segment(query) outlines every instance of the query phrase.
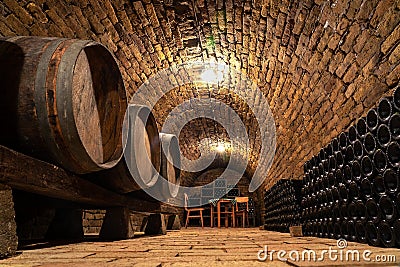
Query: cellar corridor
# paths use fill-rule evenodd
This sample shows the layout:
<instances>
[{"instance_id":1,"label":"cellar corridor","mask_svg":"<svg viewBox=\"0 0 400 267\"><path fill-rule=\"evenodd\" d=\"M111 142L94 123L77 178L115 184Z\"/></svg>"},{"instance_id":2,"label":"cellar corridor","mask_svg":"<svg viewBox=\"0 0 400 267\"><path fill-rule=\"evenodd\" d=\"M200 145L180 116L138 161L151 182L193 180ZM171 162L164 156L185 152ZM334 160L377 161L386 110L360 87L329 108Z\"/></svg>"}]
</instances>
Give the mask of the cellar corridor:
<instances>
[{"instance_id":1,"label":"cellar corridor","mask_svg":"<svg viewBox=\"0 0 400 267\"><path fill-rule=\"evenodd\" d=\"M0 266L179 266L352 266L400 266L400 0L14 0L0 0L0 7L0 182Z\"/></svg>"},{"instance_id":2,"label":"cellar corridor","mask_svg":"<svg viewBox=\"0 0 400 267\"><path fill-rule=\"evenodd\" d=\"M2 266L91 266L95 265L102 266L225 266L335 266L342 265L363 266L383 264L385 266L396 266L394 259L400 258L400 251L396 249L371 247L365 244L360 244L353 242L348 242L344 251L358 249L360 260L350 254L347 259L344 253L343 260L340 260L340 251L335 240L322 238L308 237L292 237L287 233L264 231L254 228L243 229L239 228L234 231L225 228L219 229L203 229L194 227L178 231L168 232L167 236L139 237L134 239L110 242L93 241L71 244L54 245L49 246L45 243L27 246L22 250L24 254L1 262ZM310 261L305 254L305 260L301 260L303 250L311 250L316 252L316 259L312 254ZM270 255L264 260L264 252L258 254L260 250L265 251L265 245L269 252L275 250L271 260ZM328 254L322 257L322 250L329 250L330 246L334 252L330 257L337 260L330 260ZM291 260L289 256L290 251L296 251L300 254L298 260L294 253ZM280 256L283 260L278 259L278 250L283 250L288 253ZM367 250L372 251L364 261L362 254Z\"/></svg>"}]
</instances>

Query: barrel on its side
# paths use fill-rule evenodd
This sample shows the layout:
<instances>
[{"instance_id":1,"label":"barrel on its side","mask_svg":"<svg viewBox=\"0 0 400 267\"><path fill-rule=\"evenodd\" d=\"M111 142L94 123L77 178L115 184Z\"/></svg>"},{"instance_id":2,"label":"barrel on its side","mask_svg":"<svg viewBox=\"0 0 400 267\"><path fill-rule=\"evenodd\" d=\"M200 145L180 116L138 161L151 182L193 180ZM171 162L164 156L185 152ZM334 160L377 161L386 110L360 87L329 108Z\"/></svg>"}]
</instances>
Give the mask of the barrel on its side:
<instances>
[{"instance_id":1,"label":"barrel on its side","mask_svg":"<svg viewBox=\"0 0 400 267\"><path fill-rule=\"evenodd\" d=\"M165 201L168 199L173 198L177 196L179 190L180 180L180 166L181 162L179 145L178 140L176 136L171 134L160 133L160 138L162 146L161 161L161 167L160 174L161 176L155 185L147 190L146 190L152 197L157 199L161 201Z\"/></svg>"},{"instance_id":2,"label":"barrel on its side","mask_svg":"<svg viewBox=\"0 0 400 267\"><path fill-rule=\"evenodd\" d=\"M0 78L3 90L0 102L0 123L4 126L0 134L0 143L40 159L51 162L75 173L82 174L110 168L116 165L121 158L123 150L122 133L124 115L127 107L126 93L119 68L111 52L100 43L84 40L37 37L13 37L0 39Z\"/></svg>"},{"instance_id":3,"label":"barrel on its side","mask_svg":"<svg viewBox=\"0 0 400 267\"><path fill-rule=\"evenodd\" d=\"M159 178L161 162L161 147L158 129L155 119L148 107L139 105L129 105L125 121L124 134L124 140L126 144L123 159L113 168L90 175L90 179L94 182L113 191L124 194L136 191L154 186Z\"/></svg>"}]
</instances>

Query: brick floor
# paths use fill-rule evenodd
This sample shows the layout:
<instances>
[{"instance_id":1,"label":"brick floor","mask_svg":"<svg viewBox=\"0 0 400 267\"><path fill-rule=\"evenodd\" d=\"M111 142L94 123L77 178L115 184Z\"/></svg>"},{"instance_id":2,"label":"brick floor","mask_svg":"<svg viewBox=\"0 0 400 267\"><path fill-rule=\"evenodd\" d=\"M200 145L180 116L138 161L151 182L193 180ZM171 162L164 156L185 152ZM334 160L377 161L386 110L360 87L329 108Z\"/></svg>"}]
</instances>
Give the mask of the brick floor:
<instances>
[{"instance_id":1,"label":"brick floor","mask_svg":"<svg viewBox=\"0 0 400 267\"><path fill-rule=\"evenodd\" d=\"M313 249L319 257L324 249L338 249L335 240L309 237L291 237L287 234L261 230L255 228L247 229L239 228L233 229L189 228L178 231L173 231L164 236L140 237L128 240L109 242L91 240L86 242L69 244L35 244L25 247L18 252L22 253L15 257L0 261L0 266L88 266L92 267L109 266L230 266L257 266L261 265L276 266L336 266L340 265L347 266L351 265L356 266L399 266L400 258L400 249L392 249L376 248L363 244L348 242L347 247L343 251L343 261L331 261L327 254L323 261L305 261L290 259L286 263L278 260L276 251L273 255L273 260L268 259L264 262L257 260L257 253L268 245L268 251L285 250L289 253L292 249L298 251L301 259L301 254L304 249ZM368 262L362 260L362 254L364 250L372 250L371 259L375 259L376 255L396 255L396 262L380 264L372 260ZM356 249L360 251L360 261L346 261L345 257L347 249ZM283 257L288 258L288 254Z\"/></svg>"}]
</instances>

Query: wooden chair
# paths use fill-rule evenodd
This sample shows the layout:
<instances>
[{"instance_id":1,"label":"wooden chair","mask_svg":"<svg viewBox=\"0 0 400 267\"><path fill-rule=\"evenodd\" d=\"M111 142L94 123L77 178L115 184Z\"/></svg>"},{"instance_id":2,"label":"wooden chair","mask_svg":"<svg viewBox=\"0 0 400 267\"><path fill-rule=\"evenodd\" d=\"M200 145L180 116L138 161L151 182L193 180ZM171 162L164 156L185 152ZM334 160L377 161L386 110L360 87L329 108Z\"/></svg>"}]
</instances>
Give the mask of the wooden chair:
<instances>
[{"instance_id":1,"label":"wooden chair","mask_svg":"<svg viewBox=\"0 0 400 267\"><path fill-rule=\"evenodd\" d=\"M188 208L188 196L185 192L184 194L184 206L187 213L185 228L187 228L189 221L190 218L200 218L201 222L202 228L204 228L203 215L204 208ZM192 212L197 212L200 214L193 215L189 214Z\"/></svg>"},{"instance_id":2,"label":"wooden chair","mask_svg":"<svg viewBox=\"0 0 400 267\"><path fill-rule=\"evenodd\" d=\"M235 214L236 219L240 219L238 218L242 217L242 227L244 228L246 224L248 227L249 223L248 213L249 211L249 197L236 197ZM242 203L245 203L245 208L240 207L238 206Z\"/></svg>"},{"instance_id":3,"label":"wooden chair","mask_svg":"<svg viewBox=\"0 0 400 267\"><path fill-rule=\"evenodd\" d=\"M228 227L230 219L231 219L231 226L235 228L235 207L230 200L219 200L217 204L217 207L211 209L213 209L217 208L217 211L213 210L213 217L214 221L212 227L215 225L219 227L221 226L218 223L218 205L219 207L219 213L220 219L225 222L224 223L225 227Z\"/></svg>"}]
</instances>

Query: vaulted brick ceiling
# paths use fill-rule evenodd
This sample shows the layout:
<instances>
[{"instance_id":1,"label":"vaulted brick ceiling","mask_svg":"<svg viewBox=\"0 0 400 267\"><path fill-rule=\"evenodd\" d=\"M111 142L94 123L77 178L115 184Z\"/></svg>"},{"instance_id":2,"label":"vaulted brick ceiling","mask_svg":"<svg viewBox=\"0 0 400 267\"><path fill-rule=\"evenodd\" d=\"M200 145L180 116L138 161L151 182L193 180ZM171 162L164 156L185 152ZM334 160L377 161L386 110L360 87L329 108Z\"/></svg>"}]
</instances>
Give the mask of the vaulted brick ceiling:
<instances>
[{"instance_id":1,"label":"vaulted brick ceiling","mask_svg":"<svg viewBox=\"0 0 400 267\"><path fill-rule=\"evenodd\" d=\"M0 32L3 36L27 35L55 36L97 40L114 52L119 63L129 95L133 95L142 83L159 71L181 62L213 60L227 65L248 75L258 86L267 98L275 120L277 131L277 146L275 159L265 184L267 188L280 178L301 178L303 163L358 118L380 98L398 83L400 70L399 64L400 4L399 0L306 0L302 1L252 0L195 0L191 1L153 0L131 1L126 0L84 1L73 0L23 1L6 0L1 3ZM191 97L214 97L233 107L247 127L249 133L251 158L247 171L250 175L257 165L261 141L257 123L247 105L238 96L222 91L202 91L192 86L184 86L167 95L154 108L155 116L160 126L173 108ZM181 150L189 158L194 159L199 156L199 143L205 137L224 140L228 137L221 125L208 119L196 119L184 128L180 137ZM183 184L190 184L194 176L186 172ZM215 167L226 164L222 159L214 163Z\"/></svg>"}]
</instances>

